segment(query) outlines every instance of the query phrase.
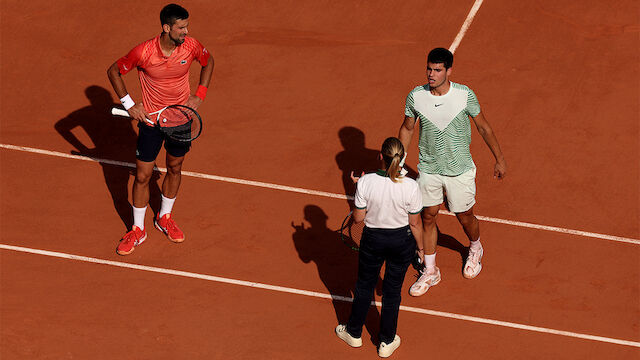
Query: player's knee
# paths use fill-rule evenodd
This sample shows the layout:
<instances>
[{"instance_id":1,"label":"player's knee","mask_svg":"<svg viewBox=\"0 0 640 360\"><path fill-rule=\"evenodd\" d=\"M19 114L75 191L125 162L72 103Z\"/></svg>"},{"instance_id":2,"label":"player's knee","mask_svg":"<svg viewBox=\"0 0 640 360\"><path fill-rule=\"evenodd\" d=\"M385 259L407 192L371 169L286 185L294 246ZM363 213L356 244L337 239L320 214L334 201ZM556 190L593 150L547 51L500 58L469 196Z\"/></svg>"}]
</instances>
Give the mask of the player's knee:
<instances>
[{"instance_id":1,"label":"player's knee","mask_svg":"<svg viewBox=\"0 0 640 360\"><path fill-rule=\"evenodd\" d=\"M153 173L151 170L150 172L144 171L140 171L140 170L136 172L136 175L135 180L138 184L143 185L145 185L149 183Z\"/></svg>"},{"instance_id":2,"label":"player's knee","mask_svg":"<svg viewBox=\"0 0 640 360\"><path fill-rule=\"evenodd\" d=\"M461 224L464 225L472 225L475 220L476 222L476 219L472 211L473 210L469 210L461 213L457 213L456 216Z\"/></svg>"},{"instance_id":3,"label":"player's knee","mask_svg":"<svg viewBox=\"0 0 640 360\"><path fill-rule=\"evenodd\" d=\"M436 224L436 218L438 213L438 209L434 210L429 208L424 208L422 214L422 219L423 225L425 228L429 228L435 226Z\"/></svg>"}]
</instances>

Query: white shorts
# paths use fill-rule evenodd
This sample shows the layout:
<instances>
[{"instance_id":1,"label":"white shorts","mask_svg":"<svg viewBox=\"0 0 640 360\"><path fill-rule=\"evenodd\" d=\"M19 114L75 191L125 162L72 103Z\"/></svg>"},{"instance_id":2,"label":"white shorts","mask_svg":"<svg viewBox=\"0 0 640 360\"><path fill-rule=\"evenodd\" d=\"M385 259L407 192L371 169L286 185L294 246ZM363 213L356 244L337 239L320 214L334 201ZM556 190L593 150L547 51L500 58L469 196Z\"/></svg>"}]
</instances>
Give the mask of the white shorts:
<instances>
[{"instance_id":1,"label":"white shorts","mask_svg":"<svg viewBox=\"0 0 640 360\"><path fill-rule=\"evenodd\" d=\"M443 203L444 199L444 190L446 194L449 210L455 213L460 213L468 210L475 205L476 186L475 184L476 170L475 168L457 176L446 176L435 174L430 174L419 172L417 182L422 194L423 206L428 207L439 205Z\"/></svg>"}]
</instances>

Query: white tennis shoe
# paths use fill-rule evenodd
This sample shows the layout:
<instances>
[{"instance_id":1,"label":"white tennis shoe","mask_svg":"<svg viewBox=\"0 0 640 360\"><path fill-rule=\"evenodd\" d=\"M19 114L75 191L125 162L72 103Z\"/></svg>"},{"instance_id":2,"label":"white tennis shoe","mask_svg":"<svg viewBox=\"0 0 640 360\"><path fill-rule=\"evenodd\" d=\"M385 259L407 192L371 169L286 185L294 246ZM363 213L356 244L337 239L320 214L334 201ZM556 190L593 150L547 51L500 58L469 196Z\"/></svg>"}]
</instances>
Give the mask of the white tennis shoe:
<instances>
[{"instance_id":1,"label":"white tennis shoe","mask_svg":"<svg viewBox=\"0 0 640 360\"><path fill-rule=\"evenodd\" d=\"M348 333L346 329L346 325L342 324L340 325L339 325L335 328L335 332L338 337L346 343L352 347L361 347L362 345L362 339L360 338L356 338L352 336Z\"/></svg>"},{"instance_id":2,"label":"white tennis shoe","mask_svg":"<svg viewBox=\"0 0 640 360\"><path fill-rule=\"evenodd\" d=\"M441 276L439 268L435 266L436 272L428 274L426 272L426 267L423 271L421 275L415 283L410 287L409 294L412 296L420 296L426 293L429 288L438 284L441 280Z\"/></svg>"},{"instance_id":3,"label":"white tennis shoe","mask_svg":"<svg viewBox=\"0 0 640 360\"><path fill-rule=\"evenodd\" d=\"M468 279L473 279L479 274L482 269L482 264L481 262L483 254L483 248L481 247L478 249L474 250L470 248L469 253L464 268L463 272L463 276Z\"/></svg>"},{"instance_id":4,"label":"white tennis shoe","mask_svg":"<svg viewBox=\"0 0 640 360\"><path fill-rule=\"evenodd\" d=\"M401 342L401 341L400 337L396 334L394 340L389 344L382 342L381 343L378 350L378 355L382 358L386 358L391 356L396 349L400 346Z\"/></svg>"}]
</instances>

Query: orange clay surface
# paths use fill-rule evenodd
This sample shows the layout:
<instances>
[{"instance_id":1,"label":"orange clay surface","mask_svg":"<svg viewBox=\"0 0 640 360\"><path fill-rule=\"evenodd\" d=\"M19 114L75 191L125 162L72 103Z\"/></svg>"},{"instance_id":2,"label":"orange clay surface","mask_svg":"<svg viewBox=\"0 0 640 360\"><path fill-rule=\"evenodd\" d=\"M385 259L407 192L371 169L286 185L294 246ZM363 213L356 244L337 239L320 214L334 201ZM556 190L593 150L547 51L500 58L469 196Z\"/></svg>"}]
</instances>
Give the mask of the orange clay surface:
<instances>
[{"instance_id":1,"label":"orange clay surface","mask_svg":"<svg viewBox=\"0 0 640 360\"><path fill-rule=\"evenodd\" d=\"M372 170L379 145L386 137L397 135L408 91L424 82L425 55L432 47L451 45L474 1L407 1L377 3L355 1L183 2L191 14L189 31L213 53L216 64L212 85L201 109L205 129L186 159L184 170L351 195L354 187L345 180L350 170ZM493 0L484 2L455 54L452 79L474 89L502 147L509 166L506 180L493 180L493 156L474 129L472 150L478 169L477 215L639 239L640 168L638 15L640 4L624 0L612 6L606 1L575 2L542 0L534 3ZM130 226L131 168L0 148L0 243L350 297L356 277L357 255L336 239L335 232L349 208L346 200L188 177L184 177L173 215L187 236L185 243L174 244L152 227L151 211L147 211L148 240L126 258L114 253L120 238ZM0 359L375 359L379 310L371 308L361 349L351 349L335 337L333 328L348 317L351 303L0 249ZM1 94L0 143L134 163L136 124L108 115L117 100L106 77L106 68L135 45L158 34L161 3L113 1L56 2L4 0L1 4ZM441 215L438 257L444 281L416 299L407 294L416 273L410 268L403 289L402 305L640 343L640 245L481 221L485 268L476 280L464 280L461 274L466 237L454 217ZM640 348L402 311L397 330L403 341L393 359L632 359L640 357ZM158 211L161 174L152 183L151 209ZM124 77L133 99L141 99L135 73ZM417 161L416 134L406 162L414 169ZM192 68L192 84L196 83L200 70ZM164 166L164 149L157 164Z\"/></svg>"}]
</instances>

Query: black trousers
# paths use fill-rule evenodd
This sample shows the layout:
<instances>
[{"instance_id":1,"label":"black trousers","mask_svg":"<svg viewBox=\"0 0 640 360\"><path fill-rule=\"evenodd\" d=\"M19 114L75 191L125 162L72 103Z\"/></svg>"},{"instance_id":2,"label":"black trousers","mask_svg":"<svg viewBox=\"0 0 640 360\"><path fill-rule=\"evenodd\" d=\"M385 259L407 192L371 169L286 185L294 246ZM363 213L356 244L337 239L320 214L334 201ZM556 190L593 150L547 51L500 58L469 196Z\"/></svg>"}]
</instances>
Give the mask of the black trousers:
<instances>
[{"instance_id":1,"label":"black trousers","mask_svg":"<svg viewBox=\"0 0 640 360\"><path fill-rule=\"evenodd\" d=\"M382 265L386 262L386 269L384 273L380 332L379 337L381 342L390 343L394 340L396 333L402 286L407 270L415 254L416 243L409 226L396 229L374 229L365 227L361 241L359 255L358 277L356 285L351 314L347 324L347 332L352 336L357 338L361 337L363 327L373 296Z\"/></svg>"}]
</instances>

